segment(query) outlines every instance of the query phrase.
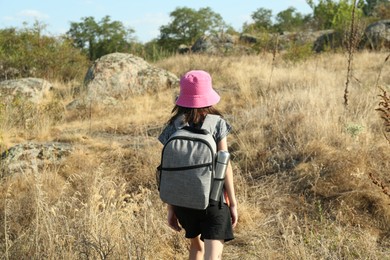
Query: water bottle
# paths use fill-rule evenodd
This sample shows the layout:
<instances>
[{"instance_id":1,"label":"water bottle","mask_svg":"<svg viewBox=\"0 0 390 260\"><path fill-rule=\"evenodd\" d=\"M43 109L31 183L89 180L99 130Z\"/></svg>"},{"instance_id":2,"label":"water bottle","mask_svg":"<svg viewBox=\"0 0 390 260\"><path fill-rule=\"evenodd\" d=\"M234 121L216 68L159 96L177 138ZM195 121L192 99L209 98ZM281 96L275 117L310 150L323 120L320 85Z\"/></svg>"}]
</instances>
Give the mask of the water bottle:
<instances>
[{"instance_id":1,"label":"water bottle","mask_svg":"<svg viewBox=\"0 0 390 260\"><path fill-rule=\"evenodd\" d=\"M225 176L229 160L230 155L229 152L225 151L218 151L216 160L215 173L213 185L210 197L210 199L215 201L219 201L221 197L221 193L223 188Z\"/></svg>"}]
</instances>

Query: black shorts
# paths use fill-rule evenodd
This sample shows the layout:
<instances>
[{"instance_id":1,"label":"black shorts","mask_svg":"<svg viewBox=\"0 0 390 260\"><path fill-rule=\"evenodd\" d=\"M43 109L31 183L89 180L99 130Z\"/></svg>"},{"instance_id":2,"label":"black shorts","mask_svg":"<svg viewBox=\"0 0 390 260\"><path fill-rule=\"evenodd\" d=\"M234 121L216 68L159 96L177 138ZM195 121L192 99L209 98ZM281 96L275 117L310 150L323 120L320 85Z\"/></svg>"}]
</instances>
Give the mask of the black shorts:
<instances>
[{"instance_id":1,"label":"black shorts","mask_svg":"<svg viewBox=\"0 0 390 260\"><path fill-rule=\"evenodd\" d=\"M223 203L221 205L218 203L212 203L204 210L199 210L191 209L180 207L175 207L174 211L182 228L186 231L185 238L194 238L201 234L201 240L207 239L228 241L234 239L233 231L232 227L230 211L227 205Z\"/></svg>"}]
</instances>

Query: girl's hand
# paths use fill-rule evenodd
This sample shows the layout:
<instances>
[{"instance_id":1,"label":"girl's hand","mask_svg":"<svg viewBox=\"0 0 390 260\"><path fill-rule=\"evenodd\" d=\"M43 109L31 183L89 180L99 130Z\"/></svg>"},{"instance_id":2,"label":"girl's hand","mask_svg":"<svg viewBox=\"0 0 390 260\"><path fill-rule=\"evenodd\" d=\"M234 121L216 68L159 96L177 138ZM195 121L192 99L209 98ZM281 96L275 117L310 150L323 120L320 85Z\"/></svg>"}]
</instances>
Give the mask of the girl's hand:
<instances>
[{"instance_id":1,"label":"girl's hand","mask_svg":"<svg viewBox=\"0 0 390 260\"><path fill-rule=\"evenodd\" d=\"M168 214L167 218L169 227L176 231L180 231L181 229L181 227L179 225L178 220L174 212L173 207L174 206L168 205Z\"/></svg>"},{"instance_id":2,"label":"girl's hand","mask_svg":"<svg viewBox=\"0 0 390 260\"><path fill-rule=\"evenodd\" d=\"M232 227L235 228L236 224L237 226L238 218L238 214L236 205L230 205L229 210L230 208L231 219L232 223Z\"/></svg>"}]
</instances>

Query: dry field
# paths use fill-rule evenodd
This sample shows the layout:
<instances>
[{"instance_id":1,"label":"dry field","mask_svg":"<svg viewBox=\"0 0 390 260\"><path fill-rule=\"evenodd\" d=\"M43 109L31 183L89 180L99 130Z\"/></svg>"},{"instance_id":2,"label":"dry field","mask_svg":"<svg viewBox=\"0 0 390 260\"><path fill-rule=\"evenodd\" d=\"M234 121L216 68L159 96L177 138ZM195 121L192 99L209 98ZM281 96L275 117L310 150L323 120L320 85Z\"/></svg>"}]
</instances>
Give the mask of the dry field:
<instances>
[{"instance_id":1,"label":"dry field","mask_svg":"<svg viewBox=\"0 0 390 260\"><path fill-rule=\"evenodd\" d=\"M343 106L347 72L347 57L342 54L323 54L295 64L283 61L280 56L266 55L224 58L209 56L176 56L154 64L179 75L191 69L201 69L209 71L213 77L215 89L223 96L218 107L235 129L228 139L232 156L239 210L239 223L235 231L236 239L226 244L223 259L390 259L390 143L386 137L385 120L377 110L380 106L382 90L390 91L390 62L385 61L387 53L359 53L354 56L352 75L349 85L348 106ZM0 259L186 259L188 245L183 233L172 232L165 223L166 209L159 199L155 184L155 169L159 162L161 146L155 139L169 116L178 88L130 98L113 107L95 103L78 111L44 110L31 113L25 122L13 123L17 118L11 114L3 116L0 131L1 150L26 141L58 141L73 144L74 151L61 166L45 167L34 173L3 177L0 184ZM75 83L69 84L56 84L61 95L54 96L55 103L64 105L71 101Z\"/></svg>"}]
</instances>

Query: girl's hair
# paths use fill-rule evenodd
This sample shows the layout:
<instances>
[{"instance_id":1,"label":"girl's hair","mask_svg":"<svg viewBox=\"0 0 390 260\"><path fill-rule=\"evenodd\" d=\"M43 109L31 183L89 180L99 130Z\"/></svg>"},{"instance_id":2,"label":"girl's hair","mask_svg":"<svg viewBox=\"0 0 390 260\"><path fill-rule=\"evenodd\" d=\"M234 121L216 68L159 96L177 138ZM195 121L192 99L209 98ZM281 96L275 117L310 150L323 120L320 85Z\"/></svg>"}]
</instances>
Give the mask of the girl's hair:
<instances>
[{"instance_id":1,"label":"girl's hair","mask_svg":"<svg viewBox=\"0 0 390 260\"><path fill-rule=\"evenodd\" d=\"M185 120L186 122L190 122L196 124L201 123L204 119L207 114L213 114L218 115L222 117L222 115L217 109L212 106L201 108L187 108L176 105L175 106L172 110L172 117L169 119L168 124L169 124L173 123L178 116L184 114L185 116Z\"/></svg>"}]
</instances>

